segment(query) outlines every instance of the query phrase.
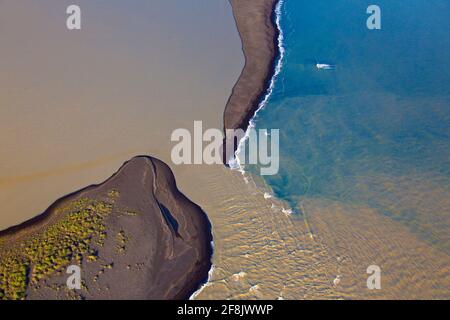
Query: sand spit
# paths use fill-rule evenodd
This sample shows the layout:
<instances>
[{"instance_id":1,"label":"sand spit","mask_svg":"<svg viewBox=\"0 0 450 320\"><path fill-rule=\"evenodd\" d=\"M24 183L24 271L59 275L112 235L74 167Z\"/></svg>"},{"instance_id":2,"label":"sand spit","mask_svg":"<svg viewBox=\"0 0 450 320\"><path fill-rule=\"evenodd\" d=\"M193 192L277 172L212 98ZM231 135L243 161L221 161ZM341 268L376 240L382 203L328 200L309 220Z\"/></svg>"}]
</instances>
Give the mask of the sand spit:
<instances>
[{"instance_id":1,"label":"sand spit","mask_svg":"<svg viewBox=\"0 0 450 320\"><path fill-rule=\"evenodd\" d=\"M122 166L116 174L101 185L88 187L59 200L43 214L28 222L0 233L0 272L6 273L0 282L0 294L7 298L48 299L186 299L206 281L211 265L211 228L204 212L181 193L177 188L174 177L169 167L159 160L149 157L136 157ZM66 267L73 264L81 266L83 286L81 290L68 290L66 283L68 276L65 272ZM26 291L14 296L20 289L20 278L15 280L16 290L12 279L7 283L12 268L18 269L21 264L25 266ZM7 265L8 261L15 261L14 267ZM52 261L47 268L46 261ZM34 255L35 251L42 254Z\"/></svg>"},{"instance_id":2,"label":"sand spit","mask_svg":"<svg viewBox=\"0 0 450 320\"><path fill-rule=\"evenodd\" d=\"M25 65L30 72L24 75L13 68L3 83L3 104L8 107L2 128L17 124L22 96L40 104L56 101L55 106L44 110L29 108L28 112L33 112L21 125L30 129L35 122L42 128L53 128L46 120L54 121L53 117L45 117L36 122L39 114L58 114L63 127L39 136L45 143L25 137L11 140L17 146L28 140L33 148L24 148L24 157L13 150L1 149L16 156L5 166L7 173L14 172L14 163L24 167L30 163L30 149L33 155L32 163L43 165L27 170L24 174L80 163L90 163L90 159L106 159L97 166L71 172L70 176L59 174L1 189L3 225L11 225L16 221L24 221L62 195L94 182L106 180L125 160L137 154L152 154L167 163L175 174L179 188L207 213L212 226L214 249L210 281L195 298L204 299L305 299L406 297L407 291L418 297L442 297L442 290L448 282L449 269L436 264L443 256L429 253L416 262L413 253L408 259L398 260L402 253L389 246L391 238L412 253L417 246L422 254L425 247L420 239L412 237L405 228L374 215L368 225L361 216L353 218L362 210L336 206L314 199L303 204L307 220L283 213L284 204L269 196L274 193L255 177L247 176L250 183L245 183L240 172L230 170L222 166L175 166L170 161L170 133L176 128L191 128L194 120L204 120L204 128L221 128L223 124L223 109L232 86L242 69L240 44L228 3L211 1L160 1L159 5L172 4L179 14L175 17L189 19L179 29L187 31L174 39L159 57L154 50L162 45L156 36L144 41L149 47L131 47L127 41L122 48L133 49L133 60L121 49L98 69L89 64L85 69L74 63L68 75L75 80L82 92L96 91L66 110L57 107L68 103L67 99L58 100L51 84L46 92L40 86L32 96L20 89L26 85L22 82L36 74L37 82L42 83L42 74ZM115 228L109 231L112 235L103 247L115 248L111 255L98 255L105 261L84 262L95 266L85 272L89 297L115 298L114 292L122 292L121 297L148 297L140 280L145 280L142 257L151 260L152 248L140 240L151 236L152 227L146 224L136 227L139 207L149 206L154 196L150 194L134 205L131 200L139 195L138 183L136 188L119 192L120 197L114 201L115 191L98 198L118 206L108 214L139 231L134 235ZM134 26L133 31L141 30L146 36L151 29L167 40L166 34L144 23L179 25L166 19L173 16L173 10L163 10L151 20L146 14L154 11L157 2L151 4L151 11L139 6L145 2L135 2L144 17L123 20L120 26ZM379 264L382 269L382 292L369 291L366 286L368 264ZM34 28L24 23L31 18L19 19L5 9L4 17L19 21L24 35L34 30L50 33L58 28ZM5 37L10 56L48 46L35 47L34 42L22 41L29 46L19 50ZM96 112L90 127L76 117L85 107ZM42 288L28 291L32 298L55 297L55 290ZM159 226L165 226L164 241L169 241L175 227L160 215ZM114 278L124 279L125 270L136 274L132 282L116 281L112 287L104 286ZM232 1L251 11L265 1ZM90 79L97 81L85 83L73 74L78 70L87 70ZM157 196L174 218L178 210L166 205L160 186ZM200 48L192 53L177 46L179 39L186 39L189 48ZM424 282L433 287L440 285L431 295L419 289ZM66 34L61 32L57 41L63 41L57 48L73 48L64 41ZM58 73L53 79L64 90L68 80L62 82ZM213 7L210 14L197 14L206 5ZM137 181L151 175L151 169L141 172ZM425 259L427 267L415 277L414 270L420 268ZM62 273L53 283L64 283L66 275ZM125 252L140 252L120 259L125 246ZM148 66L163 66L163 73L159 73ZM193 32L187 27L197 22L201 25ZM58 14L53 20L45 19L58 25L61 19ZM114 49L121 42L111 37ZM385 224L392 224L388 233L383 232ZM178 54L166 61L167 52ZM118 255L112 267L109 263L114 254ZM121 35L113 28L107 35ZM75 110L68 118L62 116L69 110ZM405 265L409 268L407 278L403 277ZM97 140L100 128L105 139ZM83 191L101 196L94 189ZM118 81L106 86L105 79ZM72 91L64 92L60 96L72 96ZM123 66L116 73L111 66ZM411 283L418 284L414 290L409 291ZM341 282L336 286L334 282L338 275ZM87 49L81 58L94 51ZM116 19L95 19L95 21L111 21ZM359 224L371 230L361 231ZM112 161L107 155L118 154ZM58 289L61 297L65 296L64 290ZM74 58L65 51L63 57ZM41 57L51 56L45 50ZM160 210L153 201L152 209ZM12 85L13 75L19 78ZM85 118L90 119L91 113L87 111ZM170 68L175 60L177 68ZM61 145L55 139L61 136ZM64 129L77 134L69 135ZM182 244L176 236L177 246ZM50 75L45 64L45 74ZM16 4L17 0L4 3Z\"/></svg>"},{"instance_id":3,"label":"sand spit","mask_svg":"<svg viewBox=\"0 0 450 320\"><path fill-rule=\"evenodd\" d=\"M237 26L242 42L242 47L245 58L245 65L228 101L224 113L224 129L241 129L246 130L250 121L258 107L259 102L263 97L273 75L274 64L277 56L277 39L278 33L274 19L275 11L278 0L258 0L254 1L230 0ZM225 143L233 143L233 141L225 141Z\"/></svg>"},{"instance_id":4,"label":"sand spit","mask_svg":"<svg viewBox=\"0 0 450 320\"><path fill-rule=\"evenodd\" d=\"M325 199L299 199L298 206L305 216L286 215L285 204L270 196L273 191L258 177L245 173L245 180L239 173L224 169L221 181L235 181L231 184L212 184L207 199L198 199L207 212L216 212L213 207L222 208L221 213L211 216L215 238L214 270L209 282L196 298L260 299L447 299L450 280L449 257L446 253L438 250L403 226L373 209L335 202ZM271 76L277 48L273 45L276 38L273 18L276 1L248 1L230 0L243 45L246 64L229 100L224 115L224 128L246 128L267 88L267 81ZM382 276L382 290L370 290L367 285L368 267L374 265L380 267Z\"/></svg>"},{"instance_id":5,"label":"sand spit","mask_svg":"<svg viewBox=\"0 0 450 320\"><path fill-rule=\"evenodd\" d=\"M38 3L21 0L1 1L0 18L3 23L0 33L3 43L2 58L0 62L0 151L2 162L0 166L0 230L19 224L44 211L57 199L91 184L99 184L112 175L123 163L137 155L151 155L170 165L183 192L195 202L195 193L201 188L192 180L185 180L182 173L192 169L188 166L174 166L171 160L171 151L174 145L170 138L173 131L180 128L192 130L194 121L203 121L204 128L223 129L223 111L233 86L240 74L244 64L240 41L230 5L227 1L179 0L132 1L132 3L114 0L106 6L100 2L85 0L77 1L84 13L84 28L79 32L68 32L64 22L67 3L43 0Z\"/></svg>"}]
</instances>

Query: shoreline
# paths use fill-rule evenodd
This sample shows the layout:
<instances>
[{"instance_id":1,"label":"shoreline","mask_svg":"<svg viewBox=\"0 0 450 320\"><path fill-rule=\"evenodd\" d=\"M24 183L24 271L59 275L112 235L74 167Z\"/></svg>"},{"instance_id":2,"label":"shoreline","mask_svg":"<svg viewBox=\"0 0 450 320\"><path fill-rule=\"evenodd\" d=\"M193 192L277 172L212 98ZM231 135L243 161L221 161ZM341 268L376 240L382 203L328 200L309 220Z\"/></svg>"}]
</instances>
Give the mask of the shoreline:
<instances>
[{"instance_id":1,"label":"shoreline","mask_svg":"<svg viewBox=\"0 0 450 320\"><path fill-rule=\"evenodd\" d=\"M245 86L245 74L248 70L250 65L249 61L254 59L253 54L246 49L246 43L249 36L253 30L248 33L241 32L241 25L239 21L237 13L241 8L237 0L229 0L235 22L242 45L242 50L244 57L244 65L228 99L223 113L224 127L224 132L228 129L242 129L246 132L246 136L234 146L234 152L236 153L240 145L247 137L248 130L252 125L252 119L256 116L257 112L264 107L264 103L270 95L274 84L274 81L281 68L280 63L283 57L282 38L282 32L279 27L279 15L278 8L282 6L284 0L263 0L272 5L270 11L263 10L261 15L270 16L271 25L271 31L273 35L271 43L274 48L266 58L256 62L257 65L266 62L266 66L264 67L267 71L267 75L259 79L262 84L260 89L255 88L252 92L246 92L249 96L256 95L256 98L250 100L248 105L243 107L248 110L234 110L234 112L244 117L241 121L233 124L228 118L230 112L229 109L233 102L233 99L239 99L239 92L239 86ZM215 267L213 263L209 272L207 281L196 291L191 295L190 300L197 298L209 284L213 275ZM229 141L225 138L223 144L223 157L225 166L228 166L226 155L226 146ZM213 250L213 241L211 244ZM257 3L262 3L258 0ZM267 7L262 8L267 10Z\"/></svg>"},{"instance_id":2,"label":"shoreline","mask_svg":"<svg viewBox=\"0 0 450 320\"><path fill-rule=\"evenodd\" d=\"M448 297L447 289L450 277L448 270L448 256L438 250L397 221L391 219L382 212L365 205L347 203L325 198L304 197L295 207L276 197L273 193L269 193L267 203L271 202L270 213L265 216L259 228L253 228L259 232L263 228L270 228L272 232L261 241L270 246L280 233L280 247L270 255L264 251L263 259L276 259L283 254L283 250L289 247L287 259L282 259L267 267L275 269L280 265L286 264L281 272L271 272L278 276L282 274L289 279L284 282L266 275L258 277L254 274L262 269L261 260L254 265L241 262L245 267L237 268L229 278L241 294L229 295L234 298L266 298L265 294L280 281L283 285L278 294L279 298L298 299L369 299L440 299ZM272 62L273 73L270 79L266 79L265 89L260 92L259 99L248 105L242 104L239 108L231 104L232 99L240 94L234 89L226 108L235 107L241 118L240 122L224 111L224 129L244 129L247 135L238 142L237 151L235 146L235 159L223 159L236 161L236 166L244 176L245 182L254 186L260 192L265 189L258 186L258 182L272 191L262 177L245 172L239 158L239 146L245 142L250 128L259 110L263 109L271 93L271 86L277 77L277 66L275 58ZM369 291L366 286L366 268L375 263L383 268L383 291ZM222 273L211 281L212 289L206 292L204 297L225 289L220 282L224 277ZM251 217L250 200L247 205L245 218L256 222L264 212L260 207L254 206L259 215ZM235 18L244 48L248 39L242 34L239 21ZM263 280L270 279L270 289L264 287ZM237 1L230 1L235 11L239 6ZM244 49L247 69L249 56L248 52ZM234 87L242 86L242 75ZM301 277L314 280L302 284ZM266 67L264 61L256 59L262 68ZM283 46L281 42L279 54L283 57ZM301 265L305 265L304 275L299 270ZM299 210L302 214L297 216L293 210ZM272 292L270 298L276 297L277 292ZM284 210L285 203L292 209ZM234 248L227 248L231 252L235 252ZM235 143L235 141L225 141L224 143ZM290 278L294 273L299 276ZM279 29L282 38L283 30ZM234 119L236 123L229 124ZM246 281L250 276L252 281Z\"/></svg>"},{"instance_id":3,"label":"shoreline","mask_svg":"<svg viewBox=\"0 0 450 320\"><path fill-rule=\"evenodd\" d=\"M209 272L210 280L191 298L204 299L225 298L235 299L241 297L274 299L289 293L289 289L282 286L289 281L295 283L303 277L298 276L297 264L289 263L294 258L309 264L313 263L315 259L303 254L295 256L296 241L305 241L302 237L302 229L298 233L288 217L280 215L282 209L273 207L272 200L265 199L259 190L251 184L245 184L240 173L227 169L222 165L191 168L177 167L172 168L183 191L196 203L200 204L208 214L214 232L214 254L212 258L213 264ZM223 100L218 108L209 113L206 107L196 116L189 115L184 123L189 126L191 119L204 118L210 127L220 127L224 122L224 103L230 100L230 90L238 77L244 71L242 63L223 95ZM273 63L267 66L268 74L259 93L256 108L263 97L272 78L275 60L275 55ZM152 153L169 164L167 155L152 149ZM242 58L242 52L238 46L239 35L236 34L236 52ZM275 3L270 12L270 20L273 28ZM283 275L281 280L273 281L273 274ZM230 22L230 26L235 30L236 25ZM265 257L264 261L259 260L261 255ZM277 229L281 222L283 229ZM306 246L311 246L307 238Z\"/></svg>"},{"instance_id":4,"label":"shoreline","mask_svg":"<svg viewBox=\"0 0 450 320\"><path fill-rule=\"evenodd\" d=\"M81 37L79 41L90 45L81 52L101 52L106 46L119 44L118 49L125 48L135 59L130 60L122 54L113 55L99 67L75 68L81 72L73 74L71 79L84 78L84 71L97 70L91 82L97 84L95 91L91 93L92 86L80 81L77 90L86 90L82 100L67 106L79 111L76 118L70 114L56 113L60 121L65 121L71 128L70 133L39 132L38 137L47 137L46 142L59 157L47 158L38 143L34 144L36 155L32 162L23 157L22 172L12 165L1 185L8 193L3 194L5 217L0 228L3 236L13 234L24 229L31 233L54 221L49 210L80 192L88 192L95 189L114 174L129 159L140 154L150 154L170 165L180 190L208 213L209 227L200 226L197 233L214 232L214 238L220 236L222 212L228 208L219 201L213 201L203 196L216 186L222 199L227 197L221 184L229 184L223 179L229 179L223 165L190 168L172 165L170 159L170 133L177 128L189 128L194 120L201 120L210 128L221 128L223 123L223 113L226 102L244 64L239 37L229 2L205 4L201 1L188 4L181 3L172 10L160 10L167 13L150 23L144 15L126 28L126 32L154 29L153 25L177 26L167 31L176 36L168 39L164 34L143 32L149 44L137 47L132 43L121 43L124 34L116 32L103 42L91 42ZM14 93L8 99L17 101L15 88L22 88L25 77L21 77L5 86ZM222 242L218 238L213 250L208 240L204 247L214 252L214 256L209 255L208 263L220 256ZM192 295L205 283L212 268L206 268L203 279L191 286ZM58 63L53 64L48 79L58 78L60 67ZM110 88L121 88L125 94L109 99ZM49 85L39 92L39 98L44 98L53 92L53 87ZM78 117L91 119L93 114L97 122L90 132L90 122L79 121ZM50 44L60 36L62 40L66 39L64 34L51 34L46 41ZM102 35L105 30L102 25L92 25L95 35ZM66 82L60 80L61 90L58 97L65 97ZM169 22L176 16L183 18L184 26ZM60 102L54 98L54 104L50 104L46 110L50 112ZM205 51L203 47L220 48L218 53ZM96 131L101 129L104 139L97 141ZM177 61L176 68L160 68L165 65L173 66L173 61ZM164 8L172 4L160 4L151 8ZM198 40L200 45L193 50L191 44ZM21 46L11 46L11 55ZM111 66L126 66L126 70L111 68ZM20 160L20 154L7 149ZM198 14L200 9L202 19L188 13ZM10 181L17 184L6 190ZM63 52L64 56L71 57L71 52ZM20 100L26 102L31 93ZM174 55L158 54L171 51ZM110 153L117 154L116 158L111 158ZM104 82L105 77L114 81ZM14 65L10 69L14 71L18 68ZM90 150L87 158L84 150ZM166 282L171 284L176 277ZM180 43L179 39L190 39ZM108 113L108 117L97 117ZM75 136L71 132L82 132ZM56 136L65 138L53 140ZM23 176L31 178L18 180ZM149 53L154 59L148 60ZM143 13L148 8L141 7ZM128 21L126 15L122 21ZM173 118L175 111L178 116Z\"/></svg>"},{"instance_id":5,"label":"shoreline","mask_svg":"<svg viewBox=\"0 0 450 320\"><path fill-rule=\"evenodd\" d=\"M159 294L166 292L169 296L153 296L153 289L149 295L149 299L160 298L186 300L207 283L212 265L213 248L212 225L202 208L188 199L177 187L176 181L172 171L164 162L150 156L136 156L122 165L111 177L99 184L91 185L69 194L55 201L47 210L27 221L0 231L0 246L4 246L0 256L7 254L10 249L23 242L44 232L47 228L52 226L69 214L65 212L65 207L78 200L85 198L96 200L102 199L106 190L120 190L120 197L124 197L121 207L132 208L139 206L139 202L151 195L164 218L147 207L141 210L148 215L155 215L155 221L162 221L161 228L155 231L161 235L157 242L166 243L166 246L159 246L154 249L158 252L171 251L172 258L168 260L160 255L147 269L151 270L155 269L170 274L163 276L170 278L171 269L174 276L181 271L174 266L179 265L186 270L182 272L184 276L192 276L183 280L185 284L180 286L177 282L162 282L164 286L161 290L158 286ZM149 176L153 176L151 191L147 185L140 190L149 191L139 195L132 195L133 191L130 191L128 196L126 190L136 188L135 177L143 176L147 181ZM185 253L193 254L192 250L197 252L198 261L186 262ZM108 231L116 229L117 222L112 222L108 227ZM164 235L169 228L172 240L168 241ZM154 240L152 232L148 232L149 241ZM53 279L56 275L50 274L48 279ZM135 253L139 256L139 244ZM130 187L123 188L131 183L135 185ZM176 231L172 224L173 220L175 221ZM172 207L170 211L165 207ZM184 210L179 212L178 207ZM164 205L159 201L164 200ZM149 290L143 287L143 291ZM186 210L189 214L185 215Z\"/></svg>"},{"instance_id":6,"label":"shoreline","mask_svg":"<svg viewBox=\"0 0 450 320\"><path fill-rule=\"evenodd\" d=\"M263 11L263 15L270 16L271 26L271 31L273 32L272 43L274 49L271 54L266 56L267 66L266 64L267 75L262 78L262 89L255 89L254 92L247 92L247 95L256 95L256 98L252 99L247 106L248 110L237 114L243 115L243 119L239 122L230 125L227 115L229 115L229 111L230 106L239 94L235 93L239 90L239 86L244 85L246 81L245 74L248 70L250 65L249 60L253 59L252 55L246 48L246 44L249 34L241 32L241 25L239 21L237 13L240 9L239 3L233 0L229 0L235 22L242 45L242 50L245 60L244 65L236 83L233 87L231 94L227 101L224 111L223 120L224 118L224 132L228 129L242 129L246 132L246 136L234 146L235 154L241 143L246 140L248 130L252 124L252 120L260 109L262 108L261 104L265 102L270 94L273 87L274 78L278 75L280 67L280 62L283 56L280 35L282 36L282 32L279 28L279 17L278 8L283 4L283 0L267 0L267 3L271 3L271 11ZM191 295L190 300L196 299L209 284L214 272L214 264L212 264L206 282L196 291ZM226 146L228 142L226 136L223 142L223 154L224 164L228 166L226 155ZM213 242L211 242L212 250L214 250ZM258 66L261 63L257 61Z\"/></svg>"},{"instance_id":7,"label":"shoreline","mask_svg":"<svg viewBox=\"0 0 450 320\"><path fill-rule=\"evenodd\" d=\"M266 100L277 72L278 62L281 54L280 45L280 32L278 25L277 7L283 4L283 0L274 0L252 1L243 2L238 0L229 0L232 8L234 18L242 44L242 49L245 59L244 67L234 87L225 107L223 117L224 133L228 129L241 129L247 132L252 123L252 119L261 108L261 104ZM243 140L237 142L224 138L224 162L227 166L229 161L235 161L235 159L226 159L226 146L232 143L235 153ZM256 18L248 19L250 12Z\"/></svg>"},{"instance_id":8,"label":"shoreline","mask_svg":"<svg viewBox=\"0 0 450 320\"><path fill-rule=\"evenodd\" d=\"M105 181L126 161L139 154L155 156L171 166L183 191L193 200L201 195L194 180L183 178L187 168L171 165L171 133L178 128L191 128L194 121L202 120L205 127L222 129L224 107L232 89L244 65L240 41L229 1L207 2L196 0L188 3L182 1L157 3L153 6L141 3L131 7L111 6L111 12L121 11L119 21L108 19L100 6L93 5L91 32L83 32L69 42L63 29L52 27L61 21L44 8L53 6L48 0L39 6L24 7L7 0L2 16L10 27L1 30L2 37L8 40L4 59L12 62L5 67L5 77L0 77L3 90L2 102L5 106L0 113L2 128L2 149L7 156L0 172L0 199L3 213L0 217L0 230L16 225L46 210L55 200L91 184ZM36 57L26 56L21 63L17 58L17 52L28 52L29 42L17 43L13 41L18 31L20 36L29 39L41 38L47 45L38 50L38 57L51 57L57 48L62 50L58 58L43 64L35 64ZM61 70L66 71L66 60L73 60L71 75L61 77ZM46 74L46 81L40 81L39 89L34 84L36 74ZM31 26L43 21L47 22L38 31ZM75 99L67 99L73 95L73 90L84 92ZM148 19L148 13L160 12L154 19ZM17 130L17 137L12 134L18 126L28 130ZM22 16L33 18L21 24ZM156 32L158 26L164 26L164 32ZM93 54L92 59L86 61L83 57ZM50 113L53 117L45 117L41 115ZM128 34L136 34L132 41ZM52 125L56 118L58 125ZM100 59L106 54L108 59Z\"/></svg>"}]
</instances>

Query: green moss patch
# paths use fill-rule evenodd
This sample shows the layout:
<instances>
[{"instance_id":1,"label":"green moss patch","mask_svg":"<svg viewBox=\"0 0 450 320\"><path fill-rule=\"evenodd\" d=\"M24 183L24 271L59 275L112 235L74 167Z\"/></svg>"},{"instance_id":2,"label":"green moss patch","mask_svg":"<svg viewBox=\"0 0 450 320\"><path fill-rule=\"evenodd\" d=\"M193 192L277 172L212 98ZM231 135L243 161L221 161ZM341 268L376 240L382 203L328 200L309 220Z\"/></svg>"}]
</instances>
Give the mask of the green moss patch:
<instances>
[{"instance_id":1,"label":"green moss patch","mask_svg":"<svg viewBox=\"0 0 450 320\"><path fill-rule=\"evenodd\" d=\"M28 237L14 247L6 248L0 241L0 299L25 299L28 286L33 285L66 267L74 261L80 264L83 256L87 256L89 261L97 261L97 253L93 246L103 241L106 236L105 218L112 212L113 203L88 199L81 199L71 203L67 206L58 210L62 217L59 221L33 236Z\"/></svg>"}]
</instances>

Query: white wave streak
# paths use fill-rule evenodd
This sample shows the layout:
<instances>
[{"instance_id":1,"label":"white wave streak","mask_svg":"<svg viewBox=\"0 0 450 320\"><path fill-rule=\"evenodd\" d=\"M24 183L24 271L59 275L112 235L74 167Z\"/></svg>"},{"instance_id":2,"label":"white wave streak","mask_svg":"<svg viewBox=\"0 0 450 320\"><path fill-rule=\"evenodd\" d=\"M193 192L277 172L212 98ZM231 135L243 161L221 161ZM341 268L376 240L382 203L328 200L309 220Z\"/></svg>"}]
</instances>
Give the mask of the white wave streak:
<instances>
[{"instance_id":1,"label":"white wave streak","mask_svg":"<svg viewBox=\"0 0 450 320\"><path fill-rule=\"evenodd\" d=\"M198 295L209 285L210 285L213 274L215 270L215 267L212 263L211 268L208 273L208 278L206 282L195 292L189 297L189 300L195 300ZM214 241L210 241L212 242L210 244L213 251L214 253ZM211 259L212 261L212 256Z\"/></svg>"},{"instance_id":2,"label":"white wave streak","mask_svg":"<svg viewBox=\"0 0 450 320\"><path fill-rule=\"evenodd\" d=\"M276 81L282 69L285 54L284 41L284 34L281 25L282 8L285 0L279 0L276 7L275 11L276 17L276 25L279 33L278 38L279 57L276 65L274 74L270 81L270 85L264 98L262 102L258 106L253 117L250 121L245 135L239 142L238 147L235 153L235 161L229 164L231 168L239 170L244 176L245 173L244 165L245 159L245 154L243 155L244 161L241 161L240 154L243 147L246 141L248 140L250 132L255 126L255 118L260 111L266 106L273 92Z\"/></svg>"},{"instance_id":3,"label":"white wave streak","mask_svg":"<svg viewBox=\"0 0 450 320\"><path fill-rule=\"evenodd\" d=\"M330 70L334 69L334 65L327 64L317 63L316 65L317 69Z\"/></svg>"}]
</instances>

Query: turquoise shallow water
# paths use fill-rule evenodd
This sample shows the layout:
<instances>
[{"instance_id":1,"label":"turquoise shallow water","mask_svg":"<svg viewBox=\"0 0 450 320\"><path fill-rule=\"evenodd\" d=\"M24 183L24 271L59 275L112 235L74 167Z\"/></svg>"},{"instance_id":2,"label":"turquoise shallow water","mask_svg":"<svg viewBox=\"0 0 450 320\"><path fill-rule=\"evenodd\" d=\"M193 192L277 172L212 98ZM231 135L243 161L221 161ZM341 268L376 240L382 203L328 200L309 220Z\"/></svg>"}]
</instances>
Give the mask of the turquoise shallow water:
<instances>
[{"instance_id":1,"label":"turquoise shallow water","mask_svg":"<svg viewBox=\"0 0 450 320\"><path fill-rule=\"evenodd\" d=\"M368 2L357 0L329 1L325 0L307 1L285 0L281 15L281 26L283 30L285 54L283 65L268 103L255 119L256 128L280 129L280 170L278 175L264 177L277 197L289 202L294 209L304 197L332 200L371 207L409 227L411 231L450 253L448 236L450 215L447 199L449 193L450 125L450 2L446 0L377 0L382 16L382 30L369 30L366 26ZM334 65L332 70L317 69L316 62Z\"/></svg>"}]
</instances>

